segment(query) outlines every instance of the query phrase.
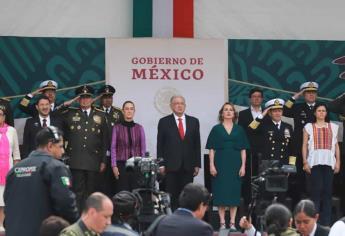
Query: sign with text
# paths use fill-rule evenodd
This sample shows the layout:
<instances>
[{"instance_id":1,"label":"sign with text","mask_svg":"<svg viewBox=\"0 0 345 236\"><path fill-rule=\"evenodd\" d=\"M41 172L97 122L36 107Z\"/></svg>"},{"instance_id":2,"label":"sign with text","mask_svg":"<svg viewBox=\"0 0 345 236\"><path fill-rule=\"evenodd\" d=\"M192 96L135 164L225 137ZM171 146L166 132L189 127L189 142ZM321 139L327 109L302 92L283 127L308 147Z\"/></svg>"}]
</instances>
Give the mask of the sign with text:
<instances>
[{"instance_id":1,"label":"sign with text","mask_svg":"<svg viewBox=\"0 0 345 236\"><path fill-rule=\"evenodd\" d=\"M169 105L172 95L181 95L186 98L186 114L199 118L200 126L202 154L206 152L204 148L209 133L213 125L217 123L218 112L223 103L227 100L228 95L227 76L227 42L223 40L168 39L106 39L106 81L117 89L114 98L114 105L121 107L124 101L130 100L135 103L136 111L134 121L144 126L146 136L147 150L155 157L156 149L157 127L159 119L172 113ZM202 182L202 176L200 172L198 182Z\"/></svg>"}]
</instances>

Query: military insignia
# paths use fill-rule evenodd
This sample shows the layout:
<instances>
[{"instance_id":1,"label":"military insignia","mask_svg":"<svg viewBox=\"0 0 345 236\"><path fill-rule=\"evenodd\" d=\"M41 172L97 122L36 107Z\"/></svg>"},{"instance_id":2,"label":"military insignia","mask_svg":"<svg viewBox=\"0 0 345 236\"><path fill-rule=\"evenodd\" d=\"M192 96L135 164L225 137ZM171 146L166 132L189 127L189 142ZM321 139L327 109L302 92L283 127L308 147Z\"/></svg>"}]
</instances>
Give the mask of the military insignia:
<instances>
[{"instance_id":1,"label":"military insignia","mask_svg":"<svg viewBox=\"0 0 345 236\"><path fill-rule=\"evenodd\" d=\"M53 86L53 82L52 81L48 81L47 85L49 86Z\"/></svg>"},{"instance_id":2,"label":"military insignia","mask_svg":"<svg viewBox=\"0 0 345 236\"><path fill-rule=\"evenodd\" d=\"M255 130L256 129L257 129L260 124L261 123L255 120L254 120L249 124L249 128L250 127Z\"/></svg>"},{"instance_id":3,"label":"military insignia","mask_svg":"<svg viewBox=\"0 0 345 236\"><path fill-rule=\"evenodd\" d=\"M287 108L291 108L292 107L294 103L290 100L288 100L285 104L285 105Z\"/></svg>"},{"instance_id":4,"label":"military insignia","mask_svg":"<svg viewBox=\"0 0 345 236\"><path fill-rule=\"evenodd\" d=\"M289 129L286 128L284 131L284 137L286 138L290 138L291 136Z\"/></svg>"},{"instance_id":5,"label":"military insignia","mask_svg":"<svg viewBox=\"0 0 345 236\"><path fill-rule=\"evenodd\" d=\"M88 93L88 89L87 88L85 84L82 90L82 91L84 94Z\"/></svg>"},{"instance_id":6,"label":"military insignia","mask_svg":"<svg viewBox=\"0 0 345 236\"><path fill-rule=\"evenodd\" d=\"M274 131L268 131L268 134L271 136L273 136Z\"/></svg>"},{"instance_id":7,"label":"military insignia","mask_svg":"<svg viewBox=\"0 0 345 236\"><path fill-rule=\"evenodd\" d=\"M280 104L280 102L277 98L274 102L275 107L276 106L279 106Z\"/></svg>"},{"instance_id":8,"label":"military insignia","mask_svg":"<svg viewBox=\"0 0 345 236\"><path fill-rule=\"evenodd\" d=\"M63 176L62 175L61 180L63 185L69 187L71 186L71 183L69 177Z\"/></svg>"},{"instance_id":9,"label":"military insignia","mask_svg":"<svg viewBox=\"0 0 345 236\"><path fill-rule=\"evenodd\" d=\"M22 106L27 107L29 105L30 101L29 99L25 98L23 98L20 103Z\"/></svg>"},{"instance_id":10,"label":"military insignia","mask_svg":"<svg viewBox=\"0 0 345 236\"><path fill-rule=\"evenodd\" d=\"M315 83L311 82L308 84L308 88L315 88L314 84Z\"/></svg>"},{"instance_id":11,"label":"military insignia","mask_svg":"<svg viewBox=\"0 0 345 236\"><path fill-rule=\"evenodd\" d=\"M72 121L76 122L80 121L81 117L79 116L74 116L73 118L72 116Z\"/></svg>"},{"instance_id":12,"label":"military insignia","mask_svg":"<svg viewBox=\"0 0 345 236\"><path fill-rule=\"evenodd\" d=\"M107 93L109 93L109 88L107 86L105 89L106 94Z\"/></svg>"},{"instance_id":13,"label":"military insignia","mask_svg":"<svg viewBox=\"0 0 345 236\"><path fill-rule=\"evenodd\" d=\"M101 117L97 115L94 115L93 118L93 120L96 122L94 123L101 124Z\"/></svg>"},{"instance_id":14,"label":"military insignia","mask_svg":"<svg viewBox=\"0 0 345 236\"><path fill-rule=\"evenodd\" d=\"M80 130L81 128L80 124L79 126L78 124L77 129Z\"/></svg>"},{"instance_id":15,"label":"military insignia","mask_svg":"<svg viewBox=\"0 0 345 236\"><path fill-rule=\"evenodd\" d=\"M70 128L72 131L74 128L73 124Z\"/></svg>"},{"instance_id":16,"label":"military insignia","mask_svg":"<svg viewBox=\"0 0 345 236\"><path fill-rule=\"evenodd\" d=\"M35 127L39 127L39 123L37 122L35 122L34 125Z\"/></svg>"}]
</instances>

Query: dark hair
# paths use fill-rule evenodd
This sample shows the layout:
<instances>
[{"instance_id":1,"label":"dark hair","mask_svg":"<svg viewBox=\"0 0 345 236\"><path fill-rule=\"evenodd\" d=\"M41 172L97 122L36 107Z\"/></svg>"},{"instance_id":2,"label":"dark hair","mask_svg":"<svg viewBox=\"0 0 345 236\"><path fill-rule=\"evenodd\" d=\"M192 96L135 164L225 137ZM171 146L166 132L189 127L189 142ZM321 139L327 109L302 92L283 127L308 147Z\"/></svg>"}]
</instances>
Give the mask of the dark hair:
<instances>
[{"instance_id":1,"label":"dark hair","mask_svg":"<svg viewBox=\"0 0 345 236\"><path fill-rule=\"evenodd\" d=\"M272 234L276 236L280 236L282 232L283 232L288 228L290 219L292 218L290 210L285 206L281 204L276 203L271 205L266 209L265 214L267 232L269 235Z\"/></svg>"},{"instance_id":2,"label":"dark hair","mask_svg":"<svg viewBox=\"0 0 345 236\"><path fill-rule=\"evenodd\" d=\"M67 221L60 217L56 216L50 216L43 221L40 227L39 236L58 236L62 230L70 225Z\"/></svg>"},{"instance_id":3,"label":"dark hair","mask_svg":"<svg viewBox=\"0 0 345 236\"><path fill-rule=\"evenodd\" d=\"M259 88L255 87L251 89L249 93L249 98L251 98L252 94L256 92L259 92L263 98L263 90Z\"/></svg>"},{"instance_id":4,"label":"dark hair","mask_svg":"<svg viewBox=\"0 0 345 236\"><path fill-rule=\"evenodd\" d=\"M200 204L203 203L208 206L210 199L210 195L207 189L202 185L194 183L188 183L184 188L179 196L179 206L190 210L193 211L197 210Z\"/></svg>"},{"instance_id":5,"label":"dark hair","mask_svg":"<svg viewBox=\"0 0 345 236\"><path fill-rule=\"evenodd\" d=\"M6 111L6 107L4 106L0 106L0 110L3 111L3 112L5 116Z\"/></svg>"},{"instance_id":6,"label":"dark hair","mask_svg":"<svg viewBox=\"0 0 345 236\"><path fill-rule=\"evenodd\" d=\"M48 97L46 95L40 94L42 95L39 95L36 101L36 105L38 105L41 100L48 100L48 102L50 102Z\"/></svg>"},{"instance_id":7,"label":"dark hair","mask_svg":"<svg viewBox=\"0 0 345 236\"><path fill-rule=\"evenodd\" d=\"M140 207L140 205L141 199L136 195L135 194L128 191L121 191L113 196L112 201L114 206L114 210L112 218L112 222L116 224L125 222L128 223L129 218L134 218L137 216L137 212Z\"/></svg>"},{"instance_id":8,"label":"dark hair","mask_svg":"<svg viewBox=\"0 0 345 236\"><path fill-rule=\"evenodd\" d=\"M311 200L307 199L303 200L301 200L296 206L294 210L294 216L295 216L299 213L303 213L309 217L315 218L316 217L318 213L316 209L315 205Z\"/></svg>"},{"instance_id":9,"label":"dark hair","mask_svg":"<svg viewBox=\"0 0 345 236\"><path fill-rule=\"evenodd\" d=\"M234 115L233 122L237 122L236 121L238 117L238 115L235 108L234 104L229 102L226 102L226 104L225 102L219 111L218 116L218 120L220 123L223 122L224 119L223 119L222 115L224 108L226 105L230 105L233 109L234 111Z\"/></svg>"},{"instance_id":10,"label":"dark hair","mask_svg":"<svg viewBox=\"0 0 345 236\"><path fill-rule=\"evenodd\" d=\"M135 108L135 106L134 102L133 102L129 100L128 100L124 102L122 106L122 110L123 110L126 104L129 103L133 105Z\"/></svg>"},{"instance_id":11,"label":"dark hair","mask_svg":"<svg viewBox=\"0 0 345 236\"><path fill-rule=\"evenodd\" d=\"M50 142L56 143L60 142L61 139L62 141L63 133L63 132L56 127L52 126L51 126L44 128L37 133L35 137L35 140L36 146L40 147L44 147L45 146Z\"/></svg>"},{"instance_id":12,"label":"dark hair","mask_svg":"<svg viewBox=\"0 0 345 236\"><path fill-rule=\"evenodd\" d=\"M98 192L94 192L87 198L85 202L85 206L83 212L86 213L90 208L94 208L98 212L103 210L103 201L107 199L108 197L102 193Z\"/></svg>"},{"instance_id":13,"label":"dark hair","mask_svg":"<svg viewBox=\"0 0 345 236\"><path fill-rule=\"evenodd\" d=\"M329 123L330 122L329 111L329 110L327 105L323 103L318 103L320 104L316 104L313 109L313 114L314 114L312 118L312 123L315 123L316 122L316 118L315 113L318 108L322 106L325 107L327 114L325 118L325 122Z\"/></svg>"}]
</instances>

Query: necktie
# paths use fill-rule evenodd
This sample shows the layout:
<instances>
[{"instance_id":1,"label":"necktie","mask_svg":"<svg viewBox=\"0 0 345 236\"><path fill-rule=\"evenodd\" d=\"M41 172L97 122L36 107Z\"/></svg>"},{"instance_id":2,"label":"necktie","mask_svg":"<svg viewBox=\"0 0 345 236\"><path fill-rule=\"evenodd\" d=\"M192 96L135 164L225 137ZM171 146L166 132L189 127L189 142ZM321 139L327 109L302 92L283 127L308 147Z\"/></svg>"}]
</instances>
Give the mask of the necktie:
<instances>
[{"instance_id":1,"label":"necktie","mask_svg":"<svg viewBox=\"0 0 345 236\"><path fill-rule=\"evenodd\" d=\"M182 118L178 118L178 122L179 120L178 124L178 128L180 136L183 141L184 137L184 130L182 120Z\"/></svg>"},{"instance_id":2,"label":"necktie","mask_svg":"<svg viewBox=\"0 0 345 236\"><path fill-rule=\"evenodd\" d=\"M310 110L313 110L314 105L313 107L313 105L309 105Z\"/></svg>"},{"instance_id":3,"label":"necktie","mask_svg":"<svg viewBox=\"0 0 345 236\"><path fill-rule=\"evenodd\" d=\"M275 125L278 130L279 130L279 124L277 122Z\"/></svg>"},{"instance_id":4,"label":"necktie","mask_svg":"<svg viewBox=\"0 0 345 236\"><path fill-rule=\"evenodd\" d=\"M109 114L109 108L106 108L106 113Z\"/></svg>"},{"instance_id":5,"label":"necktie","mask_svg":"<svg viewBox=\"0 0 345 236\"><path fill-rule=\"evenodd\" d=\"M84 113L87 118L88 116L88 114L86 110L84 110Z\"/></svg>"},{"instance_id":6,"label":"necktie","mask_svg":"<svg viewBox=\"0 0 345 236\"><path fill-rule=\"evenodd\" d=\"M42 126L44 128L48 127L47 126L47 120L45 119L41 120L43 121Z\"/></svg>"}]
</instances>

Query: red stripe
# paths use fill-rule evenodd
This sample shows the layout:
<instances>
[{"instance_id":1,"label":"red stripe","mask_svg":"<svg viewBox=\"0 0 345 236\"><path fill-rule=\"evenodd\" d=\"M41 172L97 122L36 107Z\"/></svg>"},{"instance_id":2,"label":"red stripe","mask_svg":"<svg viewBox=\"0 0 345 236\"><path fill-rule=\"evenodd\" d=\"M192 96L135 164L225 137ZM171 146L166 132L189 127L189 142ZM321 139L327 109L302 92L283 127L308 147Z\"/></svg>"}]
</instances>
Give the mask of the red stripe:
<instances>
[{"instance_id":1,"label":"red stripe","mask_svg":"<svg viewBox=\"0 0 345 236\"><path fill-rule=\"evenodd\" d=\"M194 9L193 5L194 0L173 0L173 37L182 37L193 38L194 36Z\"/></svg>"}]
</instances>

